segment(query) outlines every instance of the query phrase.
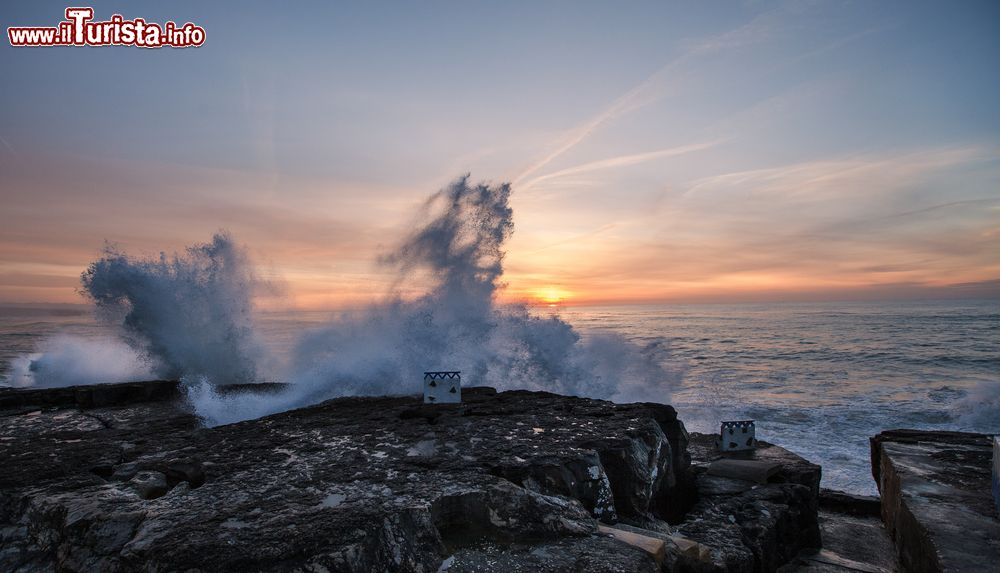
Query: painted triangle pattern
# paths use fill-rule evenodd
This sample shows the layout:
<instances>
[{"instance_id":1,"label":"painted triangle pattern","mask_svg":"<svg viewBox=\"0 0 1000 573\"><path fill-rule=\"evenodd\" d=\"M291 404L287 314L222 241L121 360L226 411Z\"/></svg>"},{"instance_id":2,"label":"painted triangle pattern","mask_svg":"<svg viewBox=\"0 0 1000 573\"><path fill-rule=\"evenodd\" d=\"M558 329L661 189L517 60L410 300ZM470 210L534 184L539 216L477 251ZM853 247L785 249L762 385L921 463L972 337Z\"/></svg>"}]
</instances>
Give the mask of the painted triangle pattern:
<instances>
[{"instance_id":1,"label":"painted triangle pattern","mask_svg":"<svg viewBox=\"0 0 1000 573\"><path fill-rule=\"evenodd\" d=\"M424 403L432 404L447 403L461 403L461 371L429 371L424 373Z\"/></svg>"}]
</instances>

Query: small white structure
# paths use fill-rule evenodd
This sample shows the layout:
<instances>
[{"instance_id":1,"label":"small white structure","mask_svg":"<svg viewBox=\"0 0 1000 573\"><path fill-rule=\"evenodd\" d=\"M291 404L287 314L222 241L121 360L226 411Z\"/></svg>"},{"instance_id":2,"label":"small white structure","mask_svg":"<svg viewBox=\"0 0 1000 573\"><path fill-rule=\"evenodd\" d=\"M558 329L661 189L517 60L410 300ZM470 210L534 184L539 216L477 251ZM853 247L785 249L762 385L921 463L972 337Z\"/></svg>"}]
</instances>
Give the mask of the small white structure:
<instances>
[{"instance_id":1,"label":"small white structure","mask_svg":"<svg viewBox=\"0 0 1000 573\"><path fill-rule=\"evenodd\" d=\"M424 403L434 404L447 403L461 403L461 376L459 371L451 371L447 372L424 372Z\"/></svg>"},{"instance_id":2,"label":"small white structure","mask_svg":"<svg viewBox=\"0 0 1000 573\"><path fill-rule=\"evenodd\" d=\"M737 451L752 450L756 448L757 442L755 436L755 422L752 420L744 420L740 421L725 421L721 422L720 434L716 442L719 450L724 452Z\"/></svg>"}]
</instances>

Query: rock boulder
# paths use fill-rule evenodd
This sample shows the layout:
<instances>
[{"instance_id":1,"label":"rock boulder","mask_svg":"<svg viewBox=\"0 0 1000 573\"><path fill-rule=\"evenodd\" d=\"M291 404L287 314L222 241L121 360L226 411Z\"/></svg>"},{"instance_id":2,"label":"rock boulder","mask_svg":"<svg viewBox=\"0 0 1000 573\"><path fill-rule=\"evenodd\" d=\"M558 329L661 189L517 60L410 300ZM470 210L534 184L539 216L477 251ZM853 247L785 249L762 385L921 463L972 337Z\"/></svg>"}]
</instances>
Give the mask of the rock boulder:
<instances>
[{"instance_id":1,"label":"rock boulder","mask_svg":"<svg viewBox=\"0 0 1000 573\"><path fill-rule=\"evenodd\" d=\"M958 572L995 571L1000 559L1000 524L990 492L990 464L992 453L990 436L969 433L910 430L890 430L871 438L872 470L881 494L882 518L896 546L902 568L916 573L954 571Z\"/></svg>"},{"instance_id":2,"label":"rock boulder","mask_svg":"<svg viewBox=\"0 0 1000 573\"><path fill-rule=\"evenodd\" d=\"M762 483L732 480L727 489L709 483L706 467L719 457L696 436L689 437L673 408L658 404L620 404L544 393L470 388L463 392L463 404L424 406L418 397L344 398L259 419L215 428L203 428L174 389L161 384L154 390L131 389L120 393L89 389L8 398L0 415L0 523L0 570L23 571L448 571L655 571L665 566L678 571L772 571L807 544L815 543L818 467L767 443L753 457L779 467ZM105 396L81 401L66 396Z\"/></svg>"}]
</instances>

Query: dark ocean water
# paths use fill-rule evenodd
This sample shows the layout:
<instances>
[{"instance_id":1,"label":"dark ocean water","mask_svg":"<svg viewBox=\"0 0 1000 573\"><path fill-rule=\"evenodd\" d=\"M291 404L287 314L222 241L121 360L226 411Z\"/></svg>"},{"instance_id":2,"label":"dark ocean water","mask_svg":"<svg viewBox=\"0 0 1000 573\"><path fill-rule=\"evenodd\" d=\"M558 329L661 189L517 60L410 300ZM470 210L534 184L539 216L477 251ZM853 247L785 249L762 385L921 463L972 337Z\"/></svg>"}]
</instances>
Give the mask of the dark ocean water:
<instances>
[{"instance_id":1,"label":"dark ocean water","mask_svg":"<svg viewBox=\"0 0 1000 573\"><path fill-rule=\"evenodd\" d=\"M643 345L658 341L670 345L669 366L684 371L683 381L675 388L664 388L664 401L672 402L691 431L716 432L720 419L757 419L758 437L784 446L824 466L823 486L863 493L874 493L868 458L868 437L883 429L905 427L947 429L1000 433L1000 301L985 301L888 302L726 305L678 305L550 308L537 309L538 314L555 313L578 328L584 336L611 330ZM7 377L12 359L34 351L48 338L60 333L100 339L114 334L96 323L86 310L0 309L0 368ZM316 312L262 313L259 323L263 336L279 354L288 351L299 333L326 320L328 313Z\"/></svg>"},{"instance_id":2,"label":"dark ocean water","mask_svg":"<svg viewBox=\"0 0 1000 573\"><path fill-rule=\"evenodd\" d=\"M604 328L618 331L639 342L663 337L671 344L672 358L687 367L682 385L673 392L671 401L691 431L717 432L720 419L756 419L758 438L778 443L824 466L823 486L863 493L876 493L870 473L868 438L883 429L906 427L948 429L1000 433L1000 301L892 302L673 306L565 309L561 316L585 332Z\"/></svg>"}]
</instances>

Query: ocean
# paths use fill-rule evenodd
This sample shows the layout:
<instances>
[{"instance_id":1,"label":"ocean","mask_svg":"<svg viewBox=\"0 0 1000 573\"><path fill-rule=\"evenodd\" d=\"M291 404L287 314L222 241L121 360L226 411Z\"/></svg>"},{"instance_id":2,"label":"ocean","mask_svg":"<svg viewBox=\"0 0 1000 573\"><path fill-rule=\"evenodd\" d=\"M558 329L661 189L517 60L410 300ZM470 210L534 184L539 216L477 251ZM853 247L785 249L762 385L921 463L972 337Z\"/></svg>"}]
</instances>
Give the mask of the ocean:
<instances>
[{"instance_id":1,"label":"ocean","mask_svg":"<svg viewBox=\"0 0 1000 573\"><path fill-rule=\"evenodd\" d=\"M535 308L534 314L558 316L573 325L584 338L611 331L643 346L658 342L670 348L665 365L684 374L674 387L664 387L663 400L674 405L690 431L717 433L720 420L755 419L758 438L779 444L823 466L823 486L866 495L877 492L870 473L868 438L883 429L907 427L1000 433L1000 300L981 301L922 301L750 304L663 305ZM115 335L108 327L98 324L87 309L74 307L0 307L0 376L9 385L12 361L38 349L43 342L59 333L100 340ZM287 353L302 332L325 323L331 313L323 312L262 312L256 323L264 340L278 353Z\"/></svg>"}]
</instances>

